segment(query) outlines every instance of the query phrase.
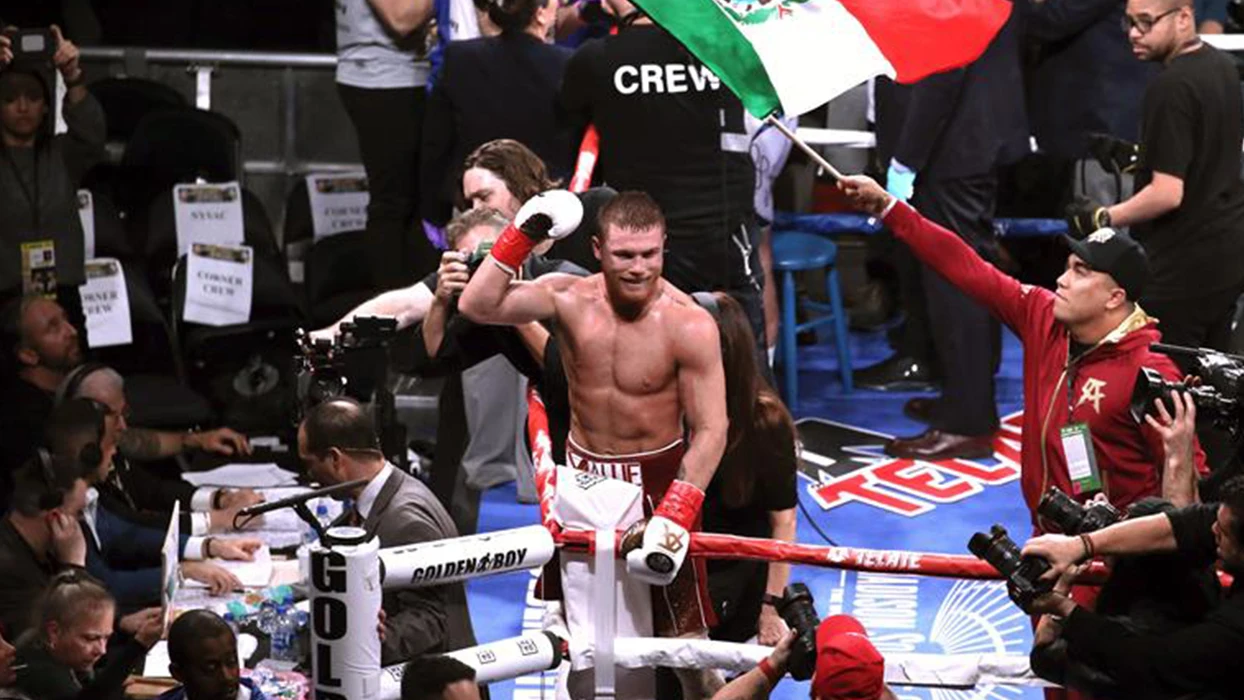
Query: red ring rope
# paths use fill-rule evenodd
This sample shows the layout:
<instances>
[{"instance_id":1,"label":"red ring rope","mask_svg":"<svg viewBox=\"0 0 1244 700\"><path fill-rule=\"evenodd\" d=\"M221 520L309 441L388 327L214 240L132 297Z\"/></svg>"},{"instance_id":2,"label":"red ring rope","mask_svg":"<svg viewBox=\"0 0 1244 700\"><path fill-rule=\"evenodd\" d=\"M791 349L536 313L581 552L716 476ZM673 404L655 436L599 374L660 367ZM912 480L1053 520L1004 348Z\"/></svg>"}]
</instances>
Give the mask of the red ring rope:
<instances>
[{"instance_id":1,"label":"red ring rope","mask_svg":"<svg viewBox=\"0 0 1244 700\"><path fill-rule=\"evenodd\" d=\"M794 563L848 570L884 573L897 573L950 578L996 580L1004 578L991 565L972 556L891 550L882 550L789 543L776 540L700 532L691 535L689 556L722 559L748 559ZM556 489L556 467L550 454L551 440L548 433L546 412L539 394L533 387L528 387L528 431L536 473L535 479L540 505L541 522L548 528L559 545L577 551L592 551L595 535L592 531L562 529L550 512ZM1107 578L1109 570L1102 562L1095 562L1079 578L1079 583L1100 584Z\"/></svg>"}]
</instances>

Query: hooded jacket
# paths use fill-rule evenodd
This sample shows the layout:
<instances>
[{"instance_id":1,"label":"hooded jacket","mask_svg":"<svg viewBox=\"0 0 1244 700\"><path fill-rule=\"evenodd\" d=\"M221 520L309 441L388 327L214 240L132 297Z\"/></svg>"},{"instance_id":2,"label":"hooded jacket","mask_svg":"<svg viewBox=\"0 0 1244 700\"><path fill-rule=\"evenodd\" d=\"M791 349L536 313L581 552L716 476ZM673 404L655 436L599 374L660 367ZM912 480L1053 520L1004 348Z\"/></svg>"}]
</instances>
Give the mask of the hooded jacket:
<instances>
[{"instance_id":1,"label":"hooded jacket","mask_svg":"<svg viewBox=\"0 0 1244 700\"><path fill-rule=\"evenodd\" d=\"M1132 418L1129 408L1134 382L1141 367L1152 367L1168 380L1180 381L1182 373L1168 357L1150 350L1149 345L1162 339L1155 320L1138 307L1100 342L1072 358L1069 329L1054 317L1054 292L1022 283L984 261L956 235L924 218L912 207L899 202L884 216L885 224L925 263L990 311L1017 334L1024 347L1023 374L1024 404L1021 450L1021 487L1037 531L1044 530L1035 513L1042 493L1051 485L1072 496L1071 484L1060 429L1074 422L1088 425L1105 495L1119 509L1141 498L1160 495L1164 455L1161 438L1151 427ZM1204 454L1197 444L1194 463L1201 475L1207 472Z\"/></svg>"}]
</instances>

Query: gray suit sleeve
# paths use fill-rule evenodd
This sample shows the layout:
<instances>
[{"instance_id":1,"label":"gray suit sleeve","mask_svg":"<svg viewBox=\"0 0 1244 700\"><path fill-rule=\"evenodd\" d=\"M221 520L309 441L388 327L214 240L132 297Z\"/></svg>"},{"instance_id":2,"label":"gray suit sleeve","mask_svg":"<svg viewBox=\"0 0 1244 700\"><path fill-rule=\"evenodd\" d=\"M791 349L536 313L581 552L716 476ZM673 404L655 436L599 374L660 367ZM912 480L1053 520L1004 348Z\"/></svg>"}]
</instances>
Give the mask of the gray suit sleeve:
<instances>
[{"instance_id":1,"label":"gray suit sleeve","mask_svg":"<svg viewBox=\"0 0 1244 700\"><path fill-rule=\"evenodd\" d=\"M382 665L390 665L405 662L421 654L442 652L448 649L447 595L444 586L428 588L414 588L385 593L383 604L386 614L386 633L382 648ZM403 505L401 509L401 523L392 533L392 542L415 543L441 539L442 535L414 508Z\"/></svg>"}]
</instances>

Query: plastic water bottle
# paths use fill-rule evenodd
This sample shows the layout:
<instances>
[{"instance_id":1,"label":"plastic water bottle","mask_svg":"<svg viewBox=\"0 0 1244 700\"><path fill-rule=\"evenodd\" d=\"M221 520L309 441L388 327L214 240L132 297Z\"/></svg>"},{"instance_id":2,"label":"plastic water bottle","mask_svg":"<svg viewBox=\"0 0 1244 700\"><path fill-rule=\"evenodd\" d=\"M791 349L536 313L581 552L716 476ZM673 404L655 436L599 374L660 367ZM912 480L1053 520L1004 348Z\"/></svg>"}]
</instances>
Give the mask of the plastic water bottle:
<instances>
[{"instance_id":1,"label":"plastic water bottle","mask_svg":"<svg viewBox=\"0 0 1244 700\"><path fill-rule=\"evenodd\" d=\"M269 600L264 600L261 605L258 615L257 627L260 631L270 637L274 635L277 627L278 619L277 611L275 603Z\"/></svg>"},{"instance_id":2,"label":"plastic water bottle","mask_svg":"<svg viewBox=\"0 0 1244 700\"><path fill-rule=\"evenodd\" d=\"M293 609L283 604L277 611L275 631L270 635L270 656L273 660L294 663L299 660L296 646L297 634L297 617L291 613Z\"/></svg>"},{"instance_id":3,"label":"plastic water bottle","mask_svg":"<svg viewBox=\"0 0 1244 700\"><path fill-rule=\"evenodd\" d=\"M321 499L315 507L315 518L325 530L333 520L330 516L327 504ZM317 542L319 535L316 529L308 524L304 536L304 543L309 544Z\"/></svg>"}]
</instances>

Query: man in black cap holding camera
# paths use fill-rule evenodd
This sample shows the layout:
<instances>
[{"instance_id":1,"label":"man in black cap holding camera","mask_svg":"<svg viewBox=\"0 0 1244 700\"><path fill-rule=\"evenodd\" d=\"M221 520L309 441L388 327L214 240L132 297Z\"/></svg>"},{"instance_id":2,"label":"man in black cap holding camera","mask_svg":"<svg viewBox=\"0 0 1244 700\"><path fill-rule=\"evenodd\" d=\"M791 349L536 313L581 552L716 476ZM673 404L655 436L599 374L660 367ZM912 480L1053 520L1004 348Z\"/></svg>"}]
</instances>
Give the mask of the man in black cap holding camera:
<instances>
[{"instance_id":1,"label":"man in black cap holding camera","mask_svg":"<svg viewBox=\"0 0 1244 700\"><path fill-rule=\"evenodd\" d=\"M77 182L102 151L105 138L105 120L101 106L88 94L77 47L62 36L59 27L53 26L44 34L8 27L0 34L0 199L0 235L8 244L0 250L0 297L27 294L59 295L63 307L80 309L76 287L84 282L84 235L78 213ZM67 88L62 114L70 131L65 135L53 137L50 121L53 117L53 91L50 85L52 67L59 72Z\"/></svg>"},{"instance_id":2,"label":"man in black cap holding camera","mask_svg":"<svg viewBox=\"0 0 1244 700\"><path fill-rule=\"evenodd\" d=\"M1021 465L1021 486L1037 532L1046 529L1035 510L1046 487L1055 486L1082 502L1099 492L1120 509L1146 496L1160 495L1180 506L1194 500L1197 473L1204 470L1204 456L1197 447L1194 458L1165 460L1161 434L1150 424L1138 422L1131 414L1130 402L1137 373L1143 367L1153 368L1169 381L1180 380L1180 372L1169 358L1151 351L1149 345L1162 339L1155 322L1136 304L1149 278L1145 251L1126 233L1100 228L1083 240L1069 240L1071 255L1054 291L1023 284L986 263L957 236L928 220L865 176L851 176L839 181L839 187L858 208L878 216L925 264L1014 330L1024 344L1024 407L1021 454L1007 456Z\"/></svg>"},{"instance_id":3,"label":"man in black cap holding camera","mask_svg":"<svg viewBox=\"0 0 1244 700\"><path fill-rule=\"evenodd\" d=\"M1165 343L1227 350L1235 303L1244 287L1244 267L1236 263L1244 253L1244 186L1241 182L1241 151L1237 146L1244 137L1239 76L1234 59L1198 39L1192 0L1129 0L1123 23L1136 58L1161 63L1165 68L1148 87L1143 101L1136 195L1109 208L1083 198L1067 210L1073 234L1082 237L1103 226L1128 227L1144 246L1152 266L1152 276L1143 298L1145 308L1159 319Z\"/></svg>"}]
</instances>

